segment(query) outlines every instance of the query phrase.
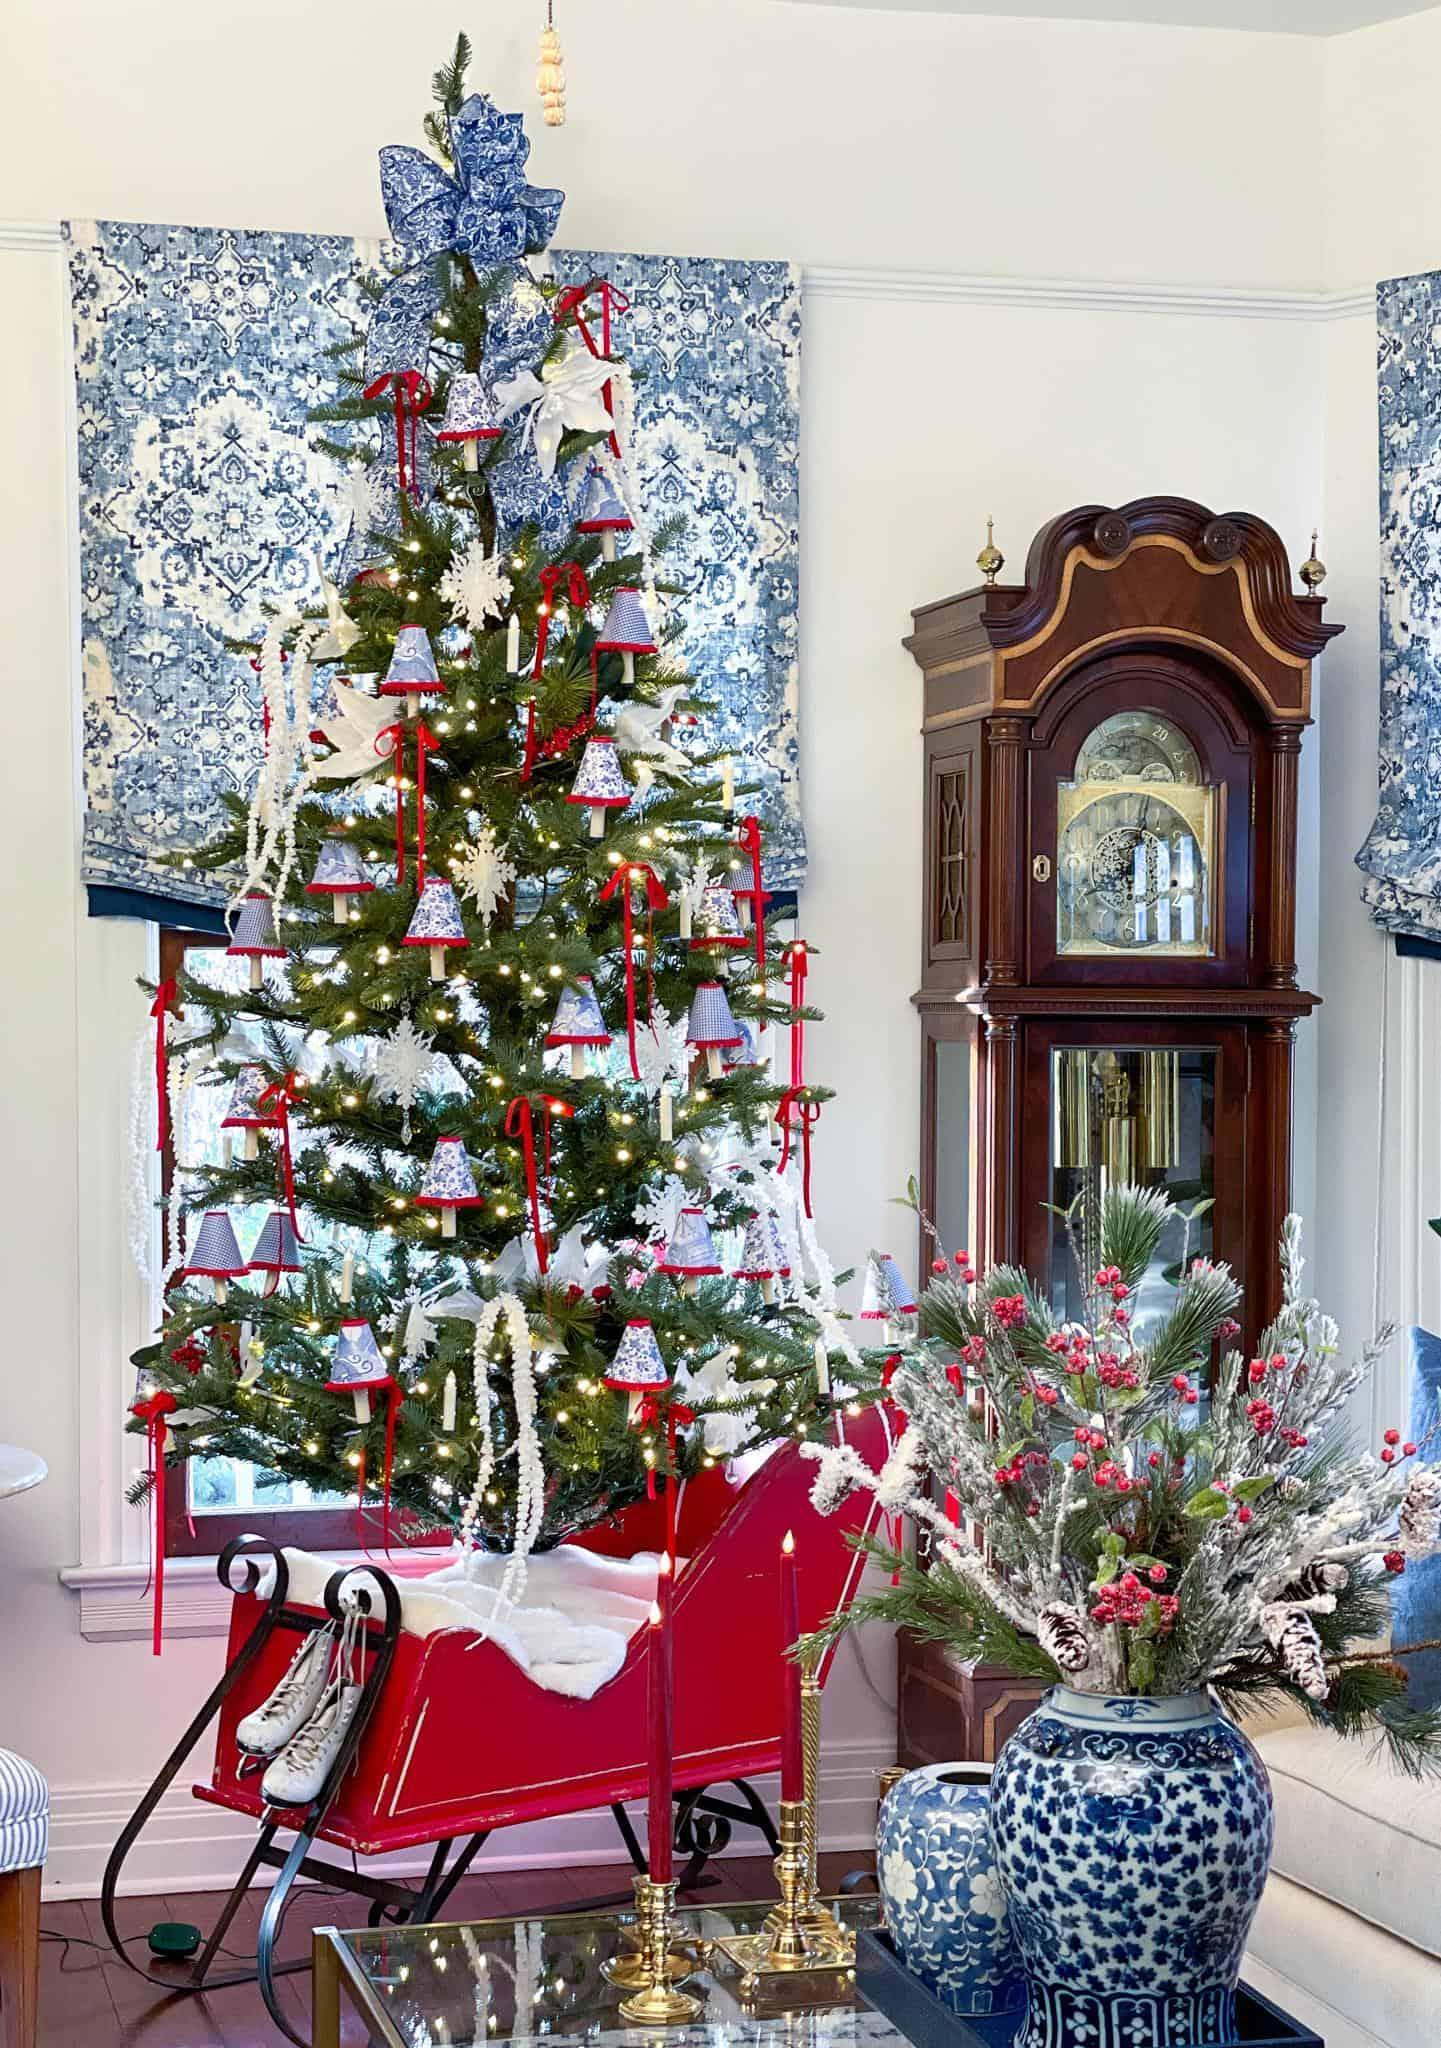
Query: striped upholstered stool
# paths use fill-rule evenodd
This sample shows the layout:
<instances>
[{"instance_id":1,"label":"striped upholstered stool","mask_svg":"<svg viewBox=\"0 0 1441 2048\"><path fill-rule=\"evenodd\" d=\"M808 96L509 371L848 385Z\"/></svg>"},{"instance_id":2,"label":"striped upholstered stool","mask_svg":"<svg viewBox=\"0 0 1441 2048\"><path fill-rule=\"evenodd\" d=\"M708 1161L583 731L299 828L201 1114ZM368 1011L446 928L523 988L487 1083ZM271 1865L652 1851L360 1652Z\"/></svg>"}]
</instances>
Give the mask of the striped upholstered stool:
<instances>
[{"instance_id":1,"label":"striped upholstered stool","mask_svg":"<svg viewBox=\"0 0 1441 2048\"><path fill-rule=\"evenodd\" d=\"M33 2048L36 2041L41 1879L48 1838L49 1796L46 1780L36 1768L16 1754L0 1749L0 2040L6 2048Z\"/></svg>"}]
</instances>

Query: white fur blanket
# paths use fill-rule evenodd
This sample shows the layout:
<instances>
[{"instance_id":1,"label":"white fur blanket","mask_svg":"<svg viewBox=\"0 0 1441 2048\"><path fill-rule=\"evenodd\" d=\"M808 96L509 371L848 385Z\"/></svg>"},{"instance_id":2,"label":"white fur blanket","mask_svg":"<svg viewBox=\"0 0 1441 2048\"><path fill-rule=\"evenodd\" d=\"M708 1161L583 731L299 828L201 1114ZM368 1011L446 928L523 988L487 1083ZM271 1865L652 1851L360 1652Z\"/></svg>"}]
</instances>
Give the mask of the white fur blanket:
<instances>
[{"instance_id":1,"label":"white fur blanket","mask_svg":"<svg viewBox=\"0 0 1441 2048\"><path fill-rule=\"evenodd\" d=\"M645 1552L623 1560L565 1544L529 1558L522 1604L498 1606L498 1591L507 1559L473 1555L468 1563L456 1555L439 1569L425 1570L414 1552L385 1565L400 1591L403 1628L419 1637L457 1628L479 1632L504 1652L541 1688L587 1700L620 1671L629 1637L646 1621L655 1595L659 1557ZM289 1570L288 1599L302 1606L321 1606L326 1582L337 1568L333 1561L289 1547L284 1553ZM269 1574L262 1575L260 1597L269 1595ZM365 1583L358 1575L351 1587Z\"/></svg>"}]
</instances>

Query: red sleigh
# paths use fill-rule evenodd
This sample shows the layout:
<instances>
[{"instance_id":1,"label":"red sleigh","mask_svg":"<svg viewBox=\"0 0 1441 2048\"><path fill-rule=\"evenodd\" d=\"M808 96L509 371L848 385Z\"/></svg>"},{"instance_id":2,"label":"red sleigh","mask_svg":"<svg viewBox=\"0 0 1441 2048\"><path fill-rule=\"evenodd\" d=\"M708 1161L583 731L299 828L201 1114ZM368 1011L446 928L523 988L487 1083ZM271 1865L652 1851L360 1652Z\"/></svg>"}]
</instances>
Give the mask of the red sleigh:
<instances>
[{"instance_id":1,"label":"red sleigh","mask_svg":"<svg viewBox=\"0 0 1441 2048\"><path fill-rule=\"evenodd\" d=\"M254 1817L258 1837L184 1986L217 1985L209 1971L244 1892L263 1865L279 1868L262 1916L256 1961L262 1990L275 2023L296 2039L275 1999L273 1949L285 1896L301 1874L344 1886L371 1901L371 1916L432 1920L490 1833L499 1827L609 1805L638 1867L642 1860L623 1802L644 1798L647 1783L644 1630L632 1637L621 1670L586 1702L537 1687L503 1650L462 1627L422 1638L402 1631L399 1594L389 1574L369 1566L336 1571L325 1590L326 1611L288 1604L284 1558L264 1539L240 1539L219 1561L223 1584L241 1559L248 1582L234 1599L225 1673L116 1842L102 1882L102 1913L113 1945L128 1963L113 1920L113 1900L129 1849L213 1716L220 1715L211 1781L194 1786L196 1797ZM680 1500L677 1549L685 1564L675 1593L675 1758L678 1843L692 1858L684 1883L736 1820L759 1826L775 1847L772 1825L748 1779L779 1768L783 1666L770 1651L778 1624L777 1565L782 1535L794 1531L799 1559L800 1626L807 1631L850 1597L863 1562L845 1538L869 1527L877 1511L870 1493L855 1494L834 1516L820 1517L808 1500L815 1469L788 1443L738 1488L718 1468L689 1482ZM295 1636L341 1615L346 1584L363 1571L379 1590L386 1610L366 1622L366 1697L321 1796L304 1813L268 1808L234 1741L236 1724L271 1692L294 1655ZM417 1890L309 1854L318 1840L361 1858L433 1845L429 1871ZM578 1542L618 1556L661 1547L663 1504L644 1502ZM875 1468L886 1454L887 1418L875 1409L845 1425L848 1441ZM258 1598L258 1560L273 1566L270 1597ZM713 1787L733 1785L737 1799L718 1797Z\"/></svg>"}]
</instances>

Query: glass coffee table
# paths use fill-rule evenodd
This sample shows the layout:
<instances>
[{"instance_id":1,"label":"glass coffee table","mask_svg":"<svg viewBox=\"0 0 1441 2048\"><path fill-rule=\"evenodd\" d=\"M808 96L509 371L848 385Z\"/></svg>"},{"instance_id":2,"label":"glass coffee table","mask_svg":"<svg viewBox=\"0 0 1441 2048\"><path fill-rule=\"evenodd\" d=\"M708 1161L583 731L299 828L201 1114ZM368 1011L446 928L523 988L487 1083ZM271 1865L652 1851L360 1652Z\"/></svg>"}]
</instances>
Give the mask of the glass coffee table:
<instances>
[{"instance_id":1,"label":"glass coffee table","mask_svg":"<svg viewBox=\"0 0 1441 2048\"><path fill-rule=\"evenodd\" d=\"M728 1934L758 1931L775 1901L683 1909L674 1916L677 1944L695 1944L701 1963L685 1988L703 2000L704 2014L688 2027L630 2028L618 2015L621 1992L602 1975L602 1966L628 1942L634 1910L343 1932L330 1928L315 1930L312 2048L339 2048L343 2001L363 2018L372 2042L388 2048L482 2048L482 2044L523 2043L672 2043L681 2048L775 2048L803 2037L827 2048L876 2048L902 2040L892 2023L860 2001L805 2013L752 2018L741 2004L737 1977L722 1963L714 1972L704 1963L708 1944ZM826 1901L846 1926L859 1929L877 1924L879 1900L868 1894Z\"/></svg>"}]
</instances>

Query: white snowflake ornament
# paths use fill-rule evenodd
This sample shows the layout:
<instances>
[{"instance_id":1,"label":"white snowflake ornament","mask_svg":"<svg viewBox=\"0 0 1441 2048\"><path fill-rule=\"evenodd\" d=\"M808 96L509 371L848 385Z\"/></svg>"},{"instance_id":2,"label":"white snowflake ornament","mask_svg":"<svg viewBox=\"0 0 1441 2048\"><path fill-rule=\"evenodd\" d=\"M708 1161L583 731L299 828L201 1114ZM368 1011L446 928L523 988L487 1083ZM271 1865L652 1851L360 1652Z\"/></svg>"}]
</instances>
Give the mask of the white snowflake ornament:
<instances>
[{"instance_id":1,"label":"white snowflake ornament","mask_svg":"<svg viewBox=\"0 0 1441 2048\"><path fill-rule=\"evenodd\" d=\"M511 595L512 585L505 560L498 554L487 554L481 541L477 538L471 540L463 552L453 557L438 586L440 596L461 613L472 632L481 632L488 617L500 618Z\"/></svg>"},{"instance_id":2,"label":"white snowflake ornament","mask_svg":"<svg viewBox=\"0 0 1441 2048\"><path fill-rule=\"evenodd\" d=\"M417 1030L409 1017L402 1020L389 1035L378 1040L374 1050L374 1079L377 1093L399 1105L403 1111L402 1138L408 1145L411 1135L410 1114L420 1090L431 1072L435 1051L433 1038Z\"/></svg>"},{"instance_id":3,"label":"white snowflake ornament","mask_svg":"<svg viewBox=\"0 0 1441 2048\"><path fill-rule=\"evenodd\" d=\"M640 1070L640 1083L648 1095L656 1094L666 1079L680 1075L684 1070L681 1050L684 1041L678 1041L676 1023L658 1000L654 1005L650 1022L638 1020L635 1033L636 1063ZM628 1051L623 1039L618 1041L621 1057L628 1068Z\"/></svg>"},{"instance_id":4,"label":"white snowflake ornament","mask_svg":"<svg viewBox=\"0 0 1441 2048\"><path fill-rule=\"evenodd\" d=\"M517 868L507 851L498 843L492 827L487 824L481 827L476 844L464 850L454 871L456 886L474 903L487 930L517 879Z\"/></svg>"},{"instance_id":5,"label":"white snowflake ornament","mask_svg":"<svg viewBox=\"0 0 1441 2048\"><path fill-rule=\"evenodd\" d=\"M681 1210L691 1199L684 1182L672 1174L644 1192L634 1211L634 1220L637 1234L647 1245L668 1242Z\"/></svg>"}]
</instances>

